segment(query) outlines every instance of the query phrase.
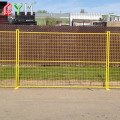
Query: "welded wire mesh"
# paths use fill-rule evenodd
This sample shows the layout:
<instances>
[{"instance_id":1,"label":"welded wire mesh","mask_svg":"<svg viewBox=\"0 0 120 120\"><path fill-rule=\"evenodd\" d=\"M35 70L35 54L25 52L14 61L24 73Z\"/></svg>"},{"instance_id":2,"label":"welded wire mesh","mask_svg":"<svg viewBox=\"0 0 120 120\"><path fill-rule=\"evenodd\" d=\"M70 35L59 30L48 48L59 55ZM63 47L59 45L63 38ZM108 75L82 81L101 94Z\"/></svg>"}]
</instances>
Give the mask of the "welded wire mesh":
<instances>
[{"instance_id":1,"label":"welded wire mesh","mask_svg":"<svg viewBox=\"0 0 120 120\"><path fill-rule=\"evenodd\" d=\"M110 68L110 74L109 72L110 76L110 87L120 87L120 34L118 33L111 33L110 40L110 66L109 70Z\"/></svg>"},{"instance_id":2,"label":"welded wire mesh","mask_svg":"<svg viewBox=\"0 0 120 120\"><path fill-rule=\"evenodd\" d=\"M15 32L8 32L0 31L0 87L11 87L15 86L16 70L16 36Z\"/></svg>"},{"instance_id":3,"label":"welded wire mesh","mask_svg":"<svg viewBox=\"0 0 120 120\"><path fill-rule=\"evenodd\" d=\"M109 86L115 88L120 86L119 78L120 74L120 68L119 70L120 62L120 55L119 57L120 49L120 33L110 33L110 46L109 46L107 42L108 38L106 33L67 33L33 32L18 32L19 36L20 37L16 38L16 32L6 32L0 31L0 87L14 87L18 81L18 86L25 87L33 87L46 86L50 87L59 86L63 87L65 86L98 87L106 87L106 69L109 73ZM108 52L108 47L110 47L109 55ZM16 39L18 43L16 47ZM107 66L109 61L109 69ZM17 80L19 76L19 81ZM107 65L106 63L107 60Z\"/></svg>"},{"instance_id":4,"label":"welded wire mesh","mask_svg":"<svg viewBox=\"0 0 120 120\"><path fill-rule=\"evenodd\" d=\"M19 51L20 61L20 65L19 69L20 73L19 80L20 78L20 86L74 86L92 86L105 87L106 73L106 55L107 37L106 33L93 34L81 33L77 34L73 33L46 33L20 32Z\"/></svg>"}]
</instances>

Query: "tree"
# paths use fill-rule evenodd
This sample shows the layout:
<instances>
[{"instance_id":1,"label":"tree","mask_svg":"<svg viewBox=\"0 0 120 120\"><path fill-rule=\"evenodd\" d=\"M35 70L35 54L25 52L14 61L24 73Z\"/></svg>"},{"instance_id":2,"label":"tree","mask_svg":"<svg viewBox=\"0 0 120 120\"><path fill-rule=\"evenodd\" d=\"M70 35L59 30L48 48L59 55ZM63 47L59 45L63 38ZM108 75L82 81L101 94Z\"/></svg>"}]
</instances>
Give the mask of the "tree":
<instances>
[{"instance_id":1,"label":"tree","mask_svg":"<svg viewBox=\"0 0 120 120\"><path fill-rule=\"evenodd\" d=\"M45 10L38 10L37 13L49 13Z\"/></svg>"},{"instance_id":2,"label":"tree","mask_svg":"<svg viewBox=\"0 0 120 120\"><path fill-rule=\"evenodd\" d=\"M85 10L83 9L81 9L80 13L85 13Z\"/></svg>"}]
</instances>

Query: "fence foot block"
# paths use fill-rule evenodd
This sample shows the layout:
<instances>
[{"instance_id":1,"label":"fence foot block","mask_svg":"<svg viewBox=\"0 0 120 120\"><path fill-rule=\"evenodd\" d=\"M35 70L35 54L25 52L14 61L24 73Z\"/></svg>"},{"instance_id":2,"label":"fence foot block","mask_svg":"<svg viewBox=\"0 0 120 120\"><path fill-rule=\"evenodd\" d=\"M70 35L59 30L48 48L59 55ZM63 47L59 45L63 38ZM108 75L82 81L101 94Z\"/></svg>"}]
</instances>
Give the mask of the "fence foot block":
<instances>
[{"instance_id":1,"label":"fence foot block","mask_svg":"<svg viewBox=\"0 0 120 120\"><path fill-rule=\"evenodd\" d=\"M108 88L105 89L108 91L110 91L110 89Z\"/></svg>"},{"instance_id":2,"label":"fence foot block","mask_svg":"<svg viewBox=\"0 0 120 120\"><path fill-rule=\"evenodd\" d=\"M17 87L13 89L17 90L20 89L18 88L20 87Z\"/></svg>"}]
</instances>

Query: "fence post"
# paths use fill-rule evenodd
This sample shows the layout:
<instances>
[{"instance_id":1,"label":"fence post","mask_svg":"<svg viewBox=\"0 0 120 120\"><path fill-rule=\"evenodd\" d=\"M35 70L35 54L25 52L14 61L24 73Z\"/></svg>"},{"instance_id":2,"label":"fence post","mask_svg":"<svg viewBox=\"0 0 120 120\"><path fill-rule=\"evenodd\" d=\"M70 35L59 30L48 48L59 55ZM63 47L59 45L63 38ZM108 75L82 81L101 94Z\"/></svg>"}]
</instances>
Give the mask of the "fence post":
<instances>
[{"instance_id":1,"label":"fence post","mask_svg":"<svg viewBox=\"0 0 120 120\"><path fill-rule=\"evenodd\" d=\"M19 29L16 29L16 86L15 90L17 90L19 87Z\"/></svg>"},{"instance_id":2,"label":"fence post","mask_svg":"<svg viewBox=\"0 0 120 120\"><path fill-rule=\"evenodd\" d=\"M107 43L106 56L106 90L110 90L109 87L109 60L110 46L110 31L107 31Z\"/></svg>"}]
</instances>

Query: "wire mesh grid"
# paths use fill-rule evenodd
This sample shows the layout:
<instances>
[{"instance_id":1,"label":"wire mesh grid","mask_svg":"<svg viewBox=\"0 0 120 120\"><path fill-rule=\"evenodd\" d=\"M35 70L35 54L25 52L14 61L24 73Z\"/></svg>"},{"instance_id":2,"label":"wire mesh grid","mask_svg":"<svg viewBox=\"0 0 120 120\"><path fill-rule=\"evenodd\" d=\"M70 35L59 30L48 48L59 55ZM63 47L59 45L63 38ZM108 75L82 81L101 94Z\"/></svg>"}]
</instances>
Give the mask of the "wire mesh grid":
<instances>
[{"instance_id":1,"label":"wire mesh grid","mask_svg":"<svg viewBox=\"0 0 120 120\"><path fill-rule=\"evenodd\" d=\"M109 72L110 75L110 79L109 77L110 83L110 87L115 87L113 88L120 87L120 34L118 33L111 33L110 39L111 37L110 42L110 66L109 70L110 68L110 74Z\"/></svg>"},{"instance_id":2,"label":"wire mesh grid","mask_svg":"<svg viewBox=\"0 0 120 120\"><path fill-rule=\"evenodd\" d=\"M20 86L26 86L30 87L35 86L90 86L105 87L106 73L106 53L107 37L106 33L98 33L100 34L92 33L78 33L80 34L74 33L51 33L29 32L20 32L19 50L20 64L19 70L20 72L19 74Z\"/></svg>"},{"instance_id":3,"label":"wire mesh grid","mask_svg":"<svg viewBox=\"0 0 120 120\"><path fill-rule=\"evenodd\" d=\"M106 68L108 69L106 65L106 54L107 44L107 33L67 33L33 32L20 32L19 37L20 38L17 44L17 50L19 42L19 53L16 49L16 32L8 31L10 32L4 31L0 31L0 87L15 87L16 81L17 81L16 76L16 67L18 67L17 59L19 59L19 83L20 87L37 87L41 86L50 87L58 86L65 87L63 86L90 87L105 87L106 83ZM120 59L119 55L120 51L120 47L119 43L120 35L119 33L110 33L110 49L109 64L109 81L110 88L119 88L120 84L119 80L120 72L119 65L120 67ZM17 51L19 55L16 56Z\"/></svg>"},{"instance_id":4,"label":"wire mesh grid","mask_svg":"<svg viewBox=\"0 0 120 120\"><path fill-rule=\"evenodd\" d=\"M15 32L10 32L0 31L0 87L13 87L13 86L15 87L16 70L16 36Z\"/></svg>"}]
</instances>

